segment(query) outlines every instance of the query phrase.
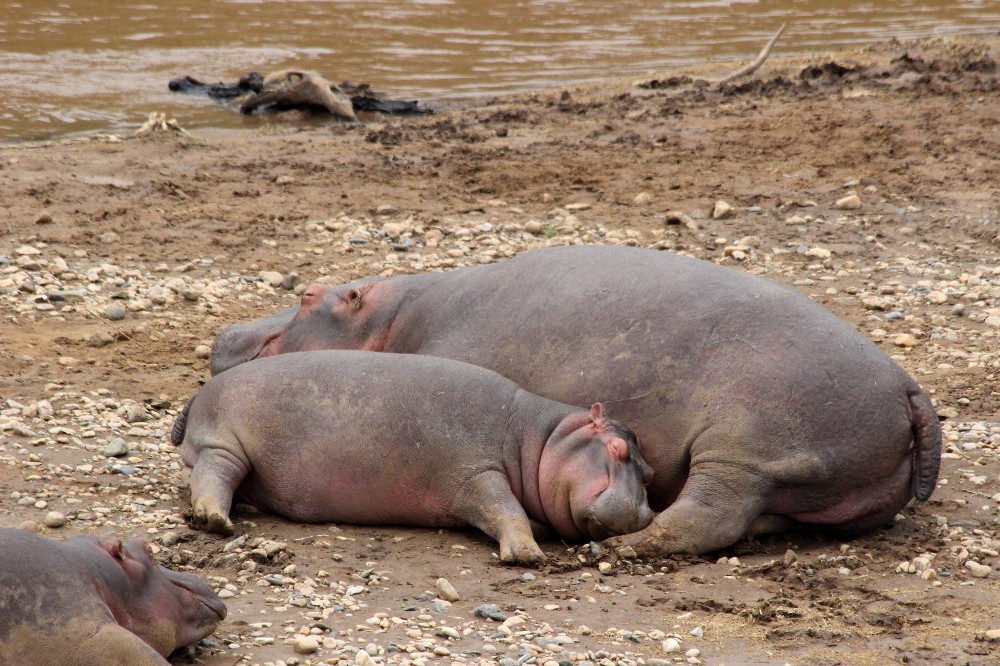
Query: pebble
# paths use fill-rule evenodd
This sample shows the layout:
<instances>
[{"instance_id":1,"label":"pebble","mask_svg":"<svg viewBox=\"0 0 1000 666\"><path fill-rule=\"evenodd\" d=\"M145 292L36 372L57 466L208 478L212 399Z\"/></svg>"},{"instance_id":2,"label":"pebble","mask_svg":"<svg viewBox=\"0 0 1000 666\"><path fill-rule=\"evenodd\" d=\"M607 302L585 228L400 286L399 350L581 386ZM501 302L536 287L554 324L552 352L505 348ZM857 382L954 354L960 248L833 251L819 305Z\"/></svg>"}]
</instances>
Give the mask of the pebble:
<instances>
[{"instance_id":1,"label":"pebble","mask_svg":"<svg viewBox=\"0 0 1000 666\"><path fill-rule=\"evenodd\" d=\"M104 313L105 318L112 321L118 321L124 319L127 315L125 308L120 305L112 304L105 308Z\"/></svg>"},{"instance_id":2,"label":"pebble","mask_svg":"<svg viewBox=\"0 0 1000 666\"><path fill-rule=\"evenodd\" d=\"M108 443L103 452L104 457L118 457L125 456L128 452L128 446L126 441L121 438L114 438Z\"/></svg>"},{"instance_id":3,"label":"pebble","mask_svg":"<svg viewBox=\"0 0 1000 666\"><path fill-rule=\"evenodd\" d=\"M46 527L53 528L58 528L63 526L66 524L67 520L66 516L62 513L57 511L49 511L43 519L43 523Z\"/></svg>"},{"instance_id":4,"label":"pebble","mask_svg":"<svg viewBox=\"0 0 1000 666\"><path fill-rule=\"evenodd\" d=\"M282 274L276 271L264 271L259 274L259 276L262 282L272 287L279 287L283 284L284 277Z\"/></svg>"},{"instance_id":5,"label":"pebble","mask_svg":"<svg viewBox=\"0 0 1000 666\"><path fill-rule=\"evenodd\" d=\"M295 652L302 654L310 654L316 652L320 646L319 640L312 636L297 636L293 641L293 648Z\"/></svg>"},{"instance_id":6,"label":"pebble","mask_svg":"<svg viewBox=\"0 0 1000 666\"><path fill-rule=\"evenodd\" d=\"M860 198L857 194L850 194L837 200L834 205L835 208L841 210L854 210L862 208L862 202Z\"/></svg>"},{"instance_id":7,"label":"pebble","mask_svg":"<svg viewBox=\"0 0 1000 666\"><path fill-rule=\"evenodd\" d=\"M502 622L508 619L508 615L504 612L500 606L493 604L482 604L474 609L474 615L484 618Z\"/></svg>"},{"instance_id":8,"label":"pebble","mask_svg":"<svg viewBox=\"0 0 1000 666\"><path fill-rule=\"evenodd\" d=\"M52 224L54 220L50 213L44 210L35 217L34 223L38 225L48 224Z\"/></svg>"},{"instance_id":9,"label":"pebble","mask_svg":"<svg viewBox=\"0 0 1000 666\"><path fill-rule=\"evenodd\" d=\"M436 582L436 588L439 597L450 602L455 602L459 601L460 597L457 591L451 583L446 578L438 578Z\"/></svg>"},{"instance_id":10,"label":"pebble","mask_svg":"<svg viewBox=\"0 0 1000 666\"><path fill-rule=\"evenodd\" d=\"M648 192L644 191L635 196L633 200L633 205L643 206L648 205L653 199L652 195Z\"/></svg>"},{"instance_id":11,"label":"pebble","mask_svg":"<svg viewBox=\"0 0 1000 666\"><path fill-rule=\"evenodd\" d=\"M918 344L916 339L912 334L906 333L896 335L892 339L892 343L898 347L909 348L915 347Z\"/></svg>"},{"instance_id":12,"label":"pebble","mask_svg":"<svg viewBox=\"0 0 1000 666\"><path fill-rule=\"evenodd\" d=\"M679 641L675 638L667 638L662 642L661 647L664 652L668 654L677 653L681 652L681 645Z\"/></svg>"},{"instance_id":13,"label":"pebble","mask_svg":"<svg viewBox=\"0 0 1000 666\"><path fill-rule=\"evenodd\" d=\"M733 207L723 200L718 200L713 207L712 218L716 220L727 219L733 215Z\"/></svg>"},{"instance_id":14,"label":"pebble","mask_svg":"<svg viewBox=\"0 0 1000 666\"><path fill-rule=\"evenodd\" d=\"M202 344L195 346L194 353L197 358L204 359L209 359L211 356L211 348L209 345Z\"/></svg>"},{"instance_id":15,"label":"pebble","mask_svg":"<svg viewBox=\"0 0 1000 666\"><path fill-rule=\"evenodd\" d=\"M968 569L971 575L976 578L987 578L992 571L991 567L974 561L973 559L965 562L965 568Z\"/></svg>"}]
</instances>

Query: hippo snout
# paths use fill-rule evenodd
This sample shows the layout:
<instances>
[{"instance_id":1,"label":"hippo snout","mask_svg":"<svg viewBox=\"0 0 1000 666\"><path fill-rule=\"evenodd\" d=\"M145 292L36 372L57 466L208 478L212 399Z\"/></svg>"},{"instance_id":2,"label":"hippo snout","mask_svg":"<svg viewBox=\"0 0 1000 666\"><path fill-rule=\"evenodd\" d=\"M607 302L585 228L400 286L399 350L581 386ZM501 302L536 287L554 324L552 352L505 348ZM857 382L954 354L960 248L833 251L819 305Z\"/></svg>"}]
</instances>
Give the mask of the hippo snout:
<instances>
[{"instance_id":1,"label":"hippo snout","mask_svg":"<svg viewBox=\"0 0 1000 666\"><path fill-rule=\"evenodd\" d=\"M582 531L596 540L602 540L615 536L639 531L651 523L656 514L649 508L644 492L640 502L632 497L626 497L610 489L601 495L583 518Z\"/></svg>"}]
</instances>

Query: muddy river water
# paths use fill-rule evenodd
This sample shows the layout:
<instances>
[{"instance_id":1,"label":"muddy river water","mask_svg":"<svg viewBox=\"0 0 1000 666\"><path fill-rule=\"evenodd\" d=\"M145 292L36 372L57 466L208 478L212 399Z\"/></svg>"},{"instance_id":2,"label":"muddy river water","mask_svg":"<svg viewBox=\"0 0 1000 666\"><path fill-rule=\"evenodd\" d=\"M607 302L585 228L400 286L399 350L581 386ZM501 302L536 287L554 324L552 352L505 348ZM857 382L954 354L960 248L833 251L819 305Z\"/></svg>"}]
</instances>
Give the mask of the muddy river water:
<instances>
[{"instance_id":1,"label":"muddy river water","mask_svg":"<svg viewBox=\"0 0 1000 666\"><path fill-rule=\"evenodd\" d=\"M363 81L399 97L443 105L480 96L632 75L710 60L751 59L783 21L789 27L774 53L793 54L887 39L947 34L996 33L1000 28L999 0L866 0L494 0L157 0L129 2L110 0L1 0L0 5L0 70L5 84L0 106L0 143L63 137L98 131L122 131L139 126L151 110L175 115L184 127L256 127L260 118L245 118L202 100L168 92L167 81L186 74L209 81L234 80L243 73L293 67L317 70L333 81Z\"/></svg>"}]
</instances>

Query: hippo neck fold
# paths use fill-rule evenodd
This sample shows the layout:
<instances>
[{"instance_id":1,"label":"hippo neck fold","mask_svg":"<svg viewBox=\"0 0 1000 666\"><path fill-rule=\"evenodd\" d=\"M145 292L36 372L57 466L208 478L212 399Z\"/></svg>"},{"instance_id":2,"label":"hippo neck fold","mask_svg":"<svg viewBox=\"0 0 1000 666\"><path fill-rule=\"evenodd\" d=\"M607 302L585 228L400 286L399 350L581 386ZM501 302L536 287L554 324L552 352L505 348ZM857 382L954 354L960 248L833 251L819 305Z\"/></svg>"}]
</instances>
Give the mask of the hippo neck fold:
<instances>
[{"instance_id":1,"label":"hippo neck fold","mask_svg":"<svg viewBox=\"0 0 1000 666\"><path fill-rule=\"evenodd\" d=\"M406 353L413 353L407 341L408 330L419 315L421 306L420 296L426 288L441 278L441 274L417 274L370 281L358 287L371 315L364 320L360 333L365 342L359 347L366 351Z\"/></svg>"},{"instance_id":2,"label":"hippo neck fold","mask_svg":"<svg viewBox=\"0 0 1000 666\"><path fill-rule=\"evenodd\" d=\"M541 487L540 467L543 454L548 445L589 422L587 413L565 404L539 397L519 389L511 404L511 414L504 445L504 464L514 494L530 518L551 527L557 527L545 510L541 494L556 490ZM580 424L573 425L578 419Z\"/></svg>"}]
</instances>

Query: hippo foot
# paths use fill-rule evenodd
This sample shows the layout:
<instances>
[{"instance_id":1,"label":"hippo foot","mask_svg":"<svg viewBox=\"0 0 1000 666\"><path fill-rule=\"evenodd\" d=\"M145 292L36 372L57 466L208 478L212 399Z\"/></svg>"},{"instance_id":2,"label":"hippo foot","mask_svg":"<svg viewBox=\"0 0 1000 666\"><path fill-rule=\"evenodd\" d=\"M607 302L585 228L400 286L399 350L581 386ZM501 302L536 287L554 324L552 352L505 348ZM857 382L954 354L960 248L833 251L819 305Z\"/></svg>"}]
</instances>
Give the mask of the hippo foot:
<instances>
[{"instance_id":1,"label":"hippo foot","mask_svg":"<svg viewBox=\"0 0 1000 666\"><path fill-rule=\"evenodd\" d=\"M523 542L502 542L500 546L500 559L503 564L510 565L518 565L537 566L546 559L544 554L535 542L531 541L525 541Z\"/></svg>"},{"instance_id":2,"label":"hippo foot","mask_svg":"<svg viewBox=\"0 0 1000 666\"><path fill-rule=\"evenodd\" d=\"M613 537L599 543L603 548L614 553L622 559L647 558L666 555L670 553L664 547L665 543L664 536L664 530L660 529L655 524L647 527L642 531L630 534Z\"/></svg>"},{"instance_id":3,"label":"hippo foot","mask_svg":"<svg viewBox=\"0 0 1000 666\"><path fill-rule=\"evenodd\" d=\"M192 526L197 529L227 536L234 534L235 530L232 522L228 517L217 512L210 512L203 508L196 508L193 513L191 520Z\"/></svg>"}]
</instances>

